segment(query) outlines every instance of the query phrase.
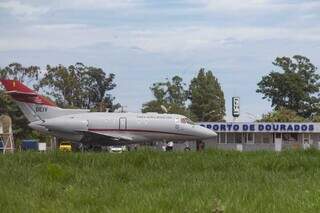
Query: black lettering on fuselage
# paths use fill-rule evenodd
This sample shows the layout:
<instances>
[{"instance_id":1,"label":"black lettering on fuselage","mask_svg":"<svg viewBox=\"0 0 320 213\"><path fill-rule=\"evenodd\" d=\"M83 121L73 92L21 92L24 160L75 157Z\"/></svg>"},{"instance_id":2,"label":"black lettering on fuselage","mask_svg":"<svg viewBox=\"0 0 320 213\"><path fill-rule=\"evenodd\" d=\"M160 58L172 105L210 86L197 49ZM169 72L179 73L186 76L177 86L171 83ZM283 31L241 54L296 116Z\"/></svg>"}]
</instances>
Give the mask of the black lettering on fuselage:
<instances>
[{"instance_id":1,"label":"black lettering on fuselage","mask_svg":"<svg viewBox=\"0 0 320 213\"><path fill-rule=\"evenodd\" d=\"M47 107L43 107L37 106L35 109L36 112L47 112Z\"/></svg>"}]
</instances>

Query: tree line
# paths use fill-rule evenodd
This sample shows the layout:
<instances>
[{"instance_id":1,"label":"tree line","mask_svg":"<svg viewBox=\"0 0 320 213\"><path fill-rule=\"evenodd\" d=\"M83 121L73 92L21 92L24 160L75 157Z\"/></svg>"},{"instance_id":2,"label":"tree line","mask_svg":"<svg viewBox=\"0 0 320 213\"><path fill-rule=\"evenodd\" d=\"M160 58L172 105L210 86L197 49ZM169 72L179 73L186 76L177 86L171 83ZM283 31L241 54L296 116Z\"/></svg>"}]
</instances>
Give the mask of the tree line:
<instances>
[{"instance_id":1,"label":"tree line","mask_svg":"<svg viewBox=\"0 0 320 213\"><path fill-rule=\"evenodd\" d=\"M317 72L317 68L307 57L295 54L292 58L288 57L277 57L272 63L275 69L265 76L257 83L257 88L256 92L262 94L262 98L268 100L271 104L273 111L262 115L262 118L257 120L263 122L310 122L308 121L320 122L320 76ZM163 111L160 106L164 106L172 113L184 114L197 121L223 121L225 114L225 105L224 94L218 81L211 71L207 72L201 68L198 74L190 83L188 89L185 88L186 85L179 76L174 76L170 81L160 82L156 83L150 88L155 99L143 105L143 112L155 111L159 112ZM189 106L185 105L189 99Z\"/></svg>"},{"instance_id":2,"label":"tree line","mask_svg":"<svg viewBox=\"0 0 320 213\"><path fill-rule=\"evenodd\" d=\"M55 66L47 65L43 71L37 66L24 66L18 63L13 63L0 69L0 78L15 79L30 85L35 89L54 101L58 106L66 108L84 108L93 111L114 111L121 106L110 93L116 86L114 73L107 74L103 69L78 63L69 66L59 65ZM320 121L320 110L319 106L320 98L320 77L316 68L307 57L296 55L292 57L277 57L273 63L275 69L261 79L257 84L256 92L262 94L262 98L268 100L271 104L273 111L263 115L259 121L281 122L298 121ZM218 80L214 75L212 71L201 68L193 79L187 83L178 75L168 78L163 81L153 83L150 89L154 98L142 105L142 112L174 113L185 115L196 121L223 121L226 113L224 93ZM9 114L13 118L14 133L19 138L31 137L35 132L25 128L28 123L18 108L6 94L1 89L0 94L0 105L1 113Z\"/></svg>"},{"instance_id":3,"label":"tree line","mask_svg":"<svg viewBox=\"0 0 320 213\"><path fill-rule=\"evenodd\" d=\"M320 109L319 105L320 101L320 76L317 72L317 67L311 63L310 59L304 56L296 55L291 58L289 57L277 57L273 63L276 69L271 71L268 75L263 76L260 82L257 83L258 89L255 91L262 94L263 98L268 100L273 108L272 112L263 115L261 121L277 122L308 121L320 121Z\"/></svg>"},{"instance_id":4,"label":"tree line","mask_svg":"<svg viewBox=\"0 0 320 213\"><path fill-rule=\"evenodd\" d=\"M143 104L142 112L157 112L161 113L165 112L185 115L195 121L223 121L225 114L225 103L224 94L217 78L213 75L212 71L206 71L202 68L198 72L197 76L193 78L189 84L184 83L182 78L178 76L175 76L170 79L166 79L166 81L154 83L150 89L152 92L155 99Z\"/></svg>"},{"instance_id":5,"label":"tree line","mask_svg":"<svg viewBox=\"0 0 320 213\"><path fill-rule=\"evenodd\" d=\"M53 100L59 107L70 108L82 108L89 109L92 111L106 111L107 108L111 112L120 107L120 103L115 103L115 98L109 92L116 87L114 80L115 76L113 73L107 74L103 69L85 65L81 63L76 63L75 65L65 66L61 65L53 66L47 65L44 71L37 66L28 66L26 67L18 63L12 63L3 68L0 68L0 78L7 79L15 79L32 86L34 90L39 91L48 98ZM27 127L28 122L17 106L3 90L0 91L0 113L9 114L13 121L13 130L16 138L23 138L31 137L37 133L26 127Z\"/></svg>"}]
</instances>

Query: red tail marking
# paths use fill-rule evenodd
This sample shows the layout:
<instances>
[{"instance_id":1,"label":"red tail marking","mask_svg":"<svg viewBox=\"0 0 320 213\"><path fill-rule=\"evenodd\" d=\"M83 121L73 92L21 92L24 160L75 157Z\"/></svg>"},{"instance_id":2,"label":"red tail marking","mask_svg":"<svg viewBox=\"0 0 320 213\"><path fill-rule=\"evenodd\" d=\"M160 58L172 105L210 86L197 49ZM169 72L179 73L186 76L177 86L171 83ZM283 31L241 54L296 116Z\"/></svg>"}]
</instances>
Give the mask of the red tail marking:
<instances>
[{"instance_id":1,"label":"red tail marking","mask_svg":"<svg viewBox=\"0 0 320 213\"><path fill-rule=\"evenodd\" d=\"M37 104L41 104L49 106L57 106L53 102L39 95L34 91L23 84L19 81L15 80L0 80L3 85L10 95L16 100L22 102L33 103Z\"/></svg>"},{"instance_id":2,"label":"red tail marking","mask_svg":"<svg viewBox=\"0 0 320 213\"><path fill-rule=\"evenodd\" d=\"M15 91L22 92L35 93L35 92L26 86L24 85L20 82L16 80L0 80L3 85L6 89L8 91Z\"/></svg>"}]
</instances>

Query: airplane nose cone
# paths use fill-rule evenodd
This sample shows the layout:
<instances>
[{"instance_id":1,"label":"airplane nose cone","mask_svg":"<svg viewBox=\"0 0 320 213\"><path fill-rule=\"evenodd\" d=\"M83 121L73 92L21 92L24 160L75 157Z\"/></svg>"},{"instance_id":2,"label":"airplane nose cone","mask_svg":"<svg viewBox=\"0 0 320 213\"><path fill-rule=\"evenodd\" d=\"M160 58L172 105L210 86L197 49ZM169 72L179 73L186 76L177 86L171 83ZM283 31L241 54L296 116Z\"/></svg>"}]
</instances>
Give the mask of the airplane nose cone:
<instances>
[{"instance_id":1,"label":"airplane nose cone","mask_svg":"<svg viewBox=\"0 0 320 213\"><path fill-rule=\"evenodd\" d=\"M206 129L207 131L206 132L208 133L206 133L209 139L210 138L218 136L217 135L217 133L212 130L208 129Z\"/></svg>"},{"instance_id":2,"label":"airplane nose cone","mask_svg":"<svg viewBox=\"0 0 320 213\"><path fill-rule=\"evenodd\" d=\"M217 136L217 132L216 134L214 131L204 127L200 126L198 128L200 129L198 130L201 135L201 138L206 139L212 138Z\"/></svg>"}]
</instances>

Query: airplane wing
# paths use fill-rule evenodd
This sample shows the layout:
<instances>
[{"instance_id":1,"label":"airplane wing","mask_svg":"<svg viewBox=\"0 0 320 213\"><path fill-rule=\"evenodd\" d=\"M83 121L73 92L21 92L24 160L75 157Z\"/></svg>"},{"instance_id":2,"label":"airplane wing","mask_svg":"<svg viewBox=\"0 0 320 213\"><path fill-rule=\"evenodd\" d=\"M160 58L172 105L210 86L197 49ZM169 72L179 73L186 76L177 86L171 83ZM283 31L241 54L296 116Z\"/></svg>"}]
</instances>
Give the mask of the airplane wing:
<instances>
[{"instance_id":1,"label":"airplane wing","mask_svg":"<svg viewBox=\"0 0 320 213\"><path fill-rule=\"evenodd\" d=\"M28 102L40 104L46 104L51 106L55 106L55 103L54 103L46 98L42 97L44 96L39 96L39 95L33 92L26 92L14 90L10 91L6 91L5 93L11 96L16 100L24 102Z\"/></svg>"},{"instance_id":2,"label":"airplane wing","mask_svg":"<svg viewBox=\"0 0 320 213\"><path fill-rule=\"evenodd\" d=\"M122 140L131 141L134 140L130 137L126 136L123 135L118 132L111 132L105 133L107 132L101 133L102 132L88 131L92 134L96 134L107 137L114 138L116 140Z\"/></svg>"},{"instance_id":3,"label":"airplane wing","mask_svg":"<svg viewBox=\"0 0 320 213\"><path fill-rule=\"evenodd\" d=\"M103 143L114 142L112 143L118 142L116 143L123 142L129 142L133 140L133 138L123 135L117 132L104 132L86 131L82 131L82 132L84 135L83 142L92 142Z\"/></svg>"}]
</instances>

